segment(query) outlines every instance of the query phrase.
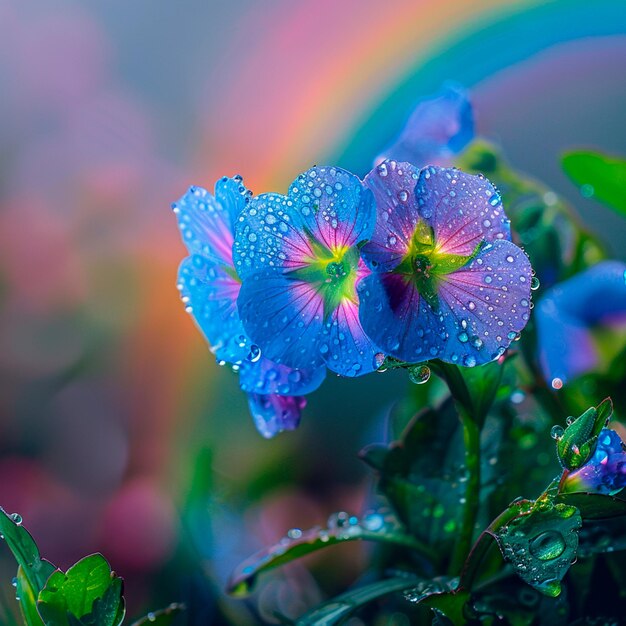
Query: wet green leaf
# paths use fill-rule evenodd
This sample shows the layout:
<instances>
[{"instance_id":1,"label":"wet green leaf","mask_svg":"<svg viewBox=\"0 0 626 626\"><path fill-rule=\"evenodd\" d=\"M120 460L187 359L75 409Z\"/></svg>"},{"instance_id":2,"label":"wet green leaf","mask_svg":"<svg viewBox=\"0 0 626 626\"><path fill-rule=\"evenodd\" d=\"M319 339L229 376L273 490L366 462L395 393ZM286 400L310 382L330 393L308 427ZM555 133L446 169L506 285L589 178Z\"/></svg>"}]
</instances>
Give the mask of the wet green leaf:
<instances>
[{"instance_id":1,"label":"wet green leaf","mask_svg":"<svg viewBox=\"0 0 626 626\"><path fill-rule=\"evenodd\" d=\"M131 626L169 626L177 616L185 610L185 606L182 604L177 604L175 603L164 609L149 613L149 614L139 620L135 621Z\"/></svg>"},{"instance_id":2,"label":"wet green leaf","mask_svg":"<svg viewBox=\"0 0 626 626\"><path fill-rule=\"evenodd\" d=\"M573 151L565 154L562 159L563 169L573 182L579 186L582 194L586 197L591 197L611 207L621 214L626 216L626 160L591 151Z\"/></svg>"},{"instance_id":3,"label":"wet green leaf","mask_svg":"<svg viewBox=\"0 0 626 626\"><path fill-rule=\"evenodd\" d=\"M413 588L416 584L416 579L403 576L375 582L349 591L319 605L296 620L295 626L331 626L338 623L353 612L364 605L388 594Z\"/></svg>"},{"instance_id":4,"label":"wet green leaf","mask_svg":"<svg viewBox=\"0 0 626 626\"><path fill-rule=\"evenodd\" d=\"M617 517L626 517L626 500L621 498L597 493L577 492L559 494L556 498L556 502L575 507L579 510L583 520L588 520L607 519Z\"/></svg>"},{"instance_id":5,"label":"wet green leaf","mask_svg":"<svg viewBox=\"0 0 626 626\"><path fill-rule=\"evenodd\" d=\"M94 554L80 560L65 573L58 569L50 576L44 588L39 594L38 605L39 612L46 623L56 626L118 626L123 620L125 611L122 593L122 580L114 574L105 558L99 554Z\"/></svg>"},{"instance_id":6,"label":"wet green leaf","mask_svg":"<svg viewBox=\"0 0 626 626\"><path fill-rule=\"evenodd\" d=\"M405 526L424 544L441 546L435 560L445 558L448 548L454 543L462 513L461 501L465 493L465 479L463 441L459 420L452 401L448 400L438 409L424 409L409 422L399 440L386 447L380 446L368 447L361 454L362 458L380 472L379 488L389 501Z\"/></svg>"},{"instance_id":7,"label":"wet green leaf","mask_svg":"<svg viewBox=\"0 0 626 626\"><path fill-rule=\"evenodd\" d=\"M33 589L29 584L24 572L23 568L19 565L16 578L16 596L19 601L21 614L27 626L43 626L43 622L37 610L37 597L33 594Z\"/></svg>"},{"instance_id":8,"label":"wet green leaf","mask_svg":"<svg viewBox=\"0 0 626 626\"><path fill-rule=\"evenodd\" d=\"M556 448L558 457L561 464L566 470L576 470L583 466L594 454L597 444L598 437L601 431L607 424L612 413L612 401L607 397L597 408L591 407L578 418L568 418L568 425L562 434L557 436Z\"/></svg>"},{"instance_id":9,"label":"wet green leaf","mask_svg":"<svg viewBox=\"0 0 626 626\"><path fill-rule=\"evenodd\" d=\"M422 582L405 594L407 600L440 611L454 626L461 626L467 623L465 609L469 596L469 592L458 588L459 578L440 577L431 580Z\"/></svg>"},{"instance_id":10,"label":"wet green leaf","mask_svg":"<svg viewBox=\"0 0 626 626\"><path fill-rule=\"evenodd\" d=\"M554 505L548 502L538 502L529 512L519 516L494 532L505 559L511 563L520 577L526 582L545 595L555 597L559 595L561 590L560 583L576 556L578 544L578 531L583 523L580 514L575 507L562 504Z\"/></svg>"},{"instance_id":11,"label":"wet green leaf","mask_svg":"<svg viewBox=\"0 0 626 626\"><path fill-rule=\"evenodd\" d=\"M404 531L397 519L389 512L370 512L360 517L352 516L342 512L330 516L327 528L315 527L307 530L291 529L281 541L274 545L260 551L239 565L231 577L227 587L229 593L236 596L245 596L250 592L259 574L316 551L348 541L363 540L386 543L420 551L429 551L429 548Z\"/></svg>"},{"instance_id":12,"label":"wet green leaf","mask_svg":"<svg viewBox=\"0 0 626 626\"><path fill-rule=\"evenodd\" d=\"M35 603L39 593L44 586L49 576L54 572L55 568L49 561L42 559L36 544L29 532L21 524L21 518L18 514L8 515L0 506L0 533L18 563L17 591L20 602L20 609L28 626L40 626L41 620L37 621L37 612Z\"/></svg>"}]
</instances>

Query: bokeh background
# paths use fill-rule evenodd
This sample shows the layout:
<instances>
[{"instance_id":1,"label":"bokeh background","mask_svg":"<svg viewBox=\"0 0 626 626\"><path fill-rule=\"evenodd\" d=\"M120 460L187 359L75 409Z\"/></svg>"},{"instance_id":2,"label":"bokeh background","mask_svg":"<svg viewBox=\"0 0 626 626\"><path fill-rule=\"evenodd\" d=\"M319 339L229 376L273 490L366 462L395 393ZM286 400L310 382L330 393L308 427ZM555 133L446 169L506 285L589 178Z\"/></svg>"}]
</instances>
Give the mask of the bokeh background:
<instances>
[{"instance_id":1,"label":"bokeh background","mask_svg":"<svg viewBox=\"0 0 626 626\"><path fill-rule=\"evenodd\" d=\"M334 163L364 175L378 151L396 135L415 102L452 78L470 89L480 133L501 144L511 163L569 198L583 219L608 242L616 258L626 259L623 221L608 209L582 197L560 172L559 155L567 148L588 147L626 155L626 3L621 0L305 0L167 1L161 0L0 0L0 506L20 513L46 556L63 568L89 552L102 551L126 581L126 595L132 616L179 600L188 603L188 624L253 624L272 621L275 607L292 616L358 577L365 547L347 545L329 570L320 557L267 577L252 603L226 599L221 590L236 562L292 527L322 523L333 509L359 510L368 503L370 482L356 453L364 444L384 438L387 407L409 385L403 375L370 376L364 381L329 380L310 400L301 429L266 442L255 431L234 374L217 366L178 299L174 278L184 252L169 205L193 183L211 188L216 177L240 173L253 191L283 191L298 173L315 163ZM0 545L1 598L10 603L13 564Z\"/></svg>"}]
</instances>

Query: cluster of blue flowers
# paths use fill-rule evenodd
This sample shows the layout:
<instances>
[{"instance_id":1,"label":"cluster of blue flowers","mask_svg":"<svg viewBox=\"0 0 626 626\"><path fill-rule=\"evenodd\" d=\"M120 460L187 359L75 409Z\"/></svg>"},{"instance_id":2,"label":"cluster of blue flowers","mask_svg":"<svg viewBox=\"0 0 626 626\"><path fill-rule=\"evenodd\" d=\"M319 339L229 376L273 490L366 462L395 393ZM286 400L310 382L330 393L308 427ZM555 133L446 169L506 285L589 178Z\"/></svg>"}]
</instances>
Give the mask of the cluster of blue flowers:
<instances>
[{"instance_id":1,"label":"cluster of blue flowers","mask_svg":"<svg viewBox=\"0 0 626 626\"><path fill-rule=\"evenodd\" d=\"M194 186L173 206L189 254L180 267L178 286L184 303L209 342L219 362L230 364L239 374L241 388L248 393L251 411L259 431L267 438L298 425L305 395L320 386L328 369L342 376L357 377L377 370L388 356L411 364L435 359L470 367L498 359L526 325L530 310L532 269L526 254L511 241L510 230L499 193L486 178L439 166L418 167L410 162L384 159L363 179L339 167L314 167L295 178L286 195L268 193L253 197L238 176L217 181L214 194ZM446 126L448 133L438 131L440 149L433 162L447 152L440 146L460 134L466 142L471 120L457 90L449 89L435 103L466 123ZM408 145L423 158L433 142L419 146L407 130L386 152L391 156Z\"/></svg>"}]
</instances>

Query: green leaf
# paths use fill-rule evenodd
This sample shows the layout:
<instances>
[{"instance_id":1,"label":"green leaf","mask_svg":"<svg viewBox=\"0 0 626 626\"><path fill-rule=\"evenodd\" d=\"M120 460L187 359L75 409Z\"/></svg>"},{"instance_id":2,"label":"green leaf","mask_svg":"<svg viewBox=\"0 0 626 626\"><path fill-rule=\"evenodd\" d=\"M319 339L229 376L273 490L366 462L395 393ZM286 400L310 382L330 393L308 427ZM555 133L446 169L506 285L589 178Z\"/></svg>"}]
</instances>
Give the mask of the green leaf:
<instances>
[{"instance_id":1,"label":"green leaf","mask_svg":"<svg viewBox=\"0 0 626 626\"><path fill-rule=\"evenodd\" d=\"M440 577L435 579L423 582L406 594L407 600L425 606L427 606L440 612L456 626L463 626L467 621L465 615L465 606L470 596L469 592L458 588L459 578Z\"/></svg>"},{"instance_id":2,"label":"green leaf","mask_svg":"<svg viewBox=\"0 0 626 626\"><path fill-rule=\"evenodd\" d=\"M626 500L620 498L602 494L582 492L573 492L569 493L561 493L556 498L556 502L575 507L579 510L583 520L590 520L607 519L626 516Z\"/></svg>"},{"instance_id":3,"label":"green leaf","mask_svg":"<svg viewBox=\"0 0 626 626\"><path fill-rule=\"evenodd\" d=\"M415 587L416 582L415 578L397 577L390 579L383 580L351 590L315 607L296 620L295 626L331 626L338 623L360 607L379 598L392 593L410 589Z\"/></svg>"},{"instance_id":4,"label":"green leaf","mask_svg":"<svg viewBox=\"0 0 626 626\"><path fill-rule=\"evenodd\" d=\"M578 544L578 531L582 524L581 515L575 507L562 504L553 505L548 502L538 502L530 511L513 519L506 525L495 531L496 539L505 559L512 564L520 578L545 595L555 597L559 595L561 590L560 583L576 556Z\"/></svg>"},{"instance_id":5,"label":"green leaf","mask_svg":"<svg viewBox=\"0 0 626 626\"><path fill-rule=\"evenodd\" d=\"M425 546L404 531L399 523L392 515L375 512L368 513L360 518L342 512L332 515L327 528L315 527L307 530L293 529L278 543L260 551L239 565L232 575L227 586L227 591L234 596L245 596L250 592L258 575L264 572L316 551L341 543L358 540L365 540L392 544L420 551L428 552L429 548Z\"/></svg>"},{"instance_id":6,"label":"green leaf","mask_svg":"<svg viewBox=\"0 0 626 626\"><path fill-rule=\"evenodd\" d=\"M49 561L41 558L36 543L30 534L21 524L21 518L18 514L8 515L0 506L0 537L3 537L14 556L18 564L17 588L21 611L28 626L41 626L41 619L37 620L36 598L55 568Z\"/></svg>"},{"instance_id":7,"label":"green leaf","mask_svg":"<svg viewBox=\"0 0 626 626\"><path fill-rule=\"evenodd\" d=\"M423 543L432 546L439 545L434 562L445 558L448 548L454 543L462 513L460 501L465 496L463 441L459 420L451 400L447 400L437 409L428 408L421 411L409 422L399 440L384 448L380 446L370 446L361 452L361 457L380 472L379 489L387 498L401 520L411 533Z\"/></svg>"},{"instance_id":8,"label":"green leaf","mask_svg":"<svg viewBox=\"0 0 626 626\"><path fill-rule=\"evenodd\" d=\"M55 571L49 578L44 588L39 594L38 609L45 622L53 626L118 626L123 620L125 611L122 593L122 580L114 574L105 558L100 554L94 554L80 560L65 573L59 570Z\"/></svg>"},{"instance_id":9,"label":"green leaf","mask_svg":"<svg viewBox=\"0 0 626 626\"><path fill-rule=\"evenodd\" d=\"M146 616L134 622L131 626L169 626L178 614L179 614L185 610L185 605L174 603L164 609L148 613Z\"/></svg>"},{"instance_id":10,"label":"green leaf","mask_svg":"<svg viewBox=\"0 0 626 626\"><path fill-rule=\"evenodd\" d=\"M34 540L30 534L21 524L21 517L16 514L9 516L0 506L0 532L19 565L23 568L25 577L32 588L38 593L44 586L48 578L55 568L49 561L41 559L39 551Z\"/></svg>"},{"instance_id":11,"label":"green leaf","mask_svg":"<svg viewBox=\"0 0 626 626\"><path fill-rule=\"evenodd\" d=\"M44 624L37 610L37 597L33 594L33 589L30 585L24 573L24 569L19 565L16 578L16 596L19 601L21 614L27 626L43 626Z\"/></svg>"},{"instance_id":12,"label":"green leaf","mask_svg":"<svg viewBox=\"0 0 626 626\"><path fill-rule=\"evenodd\" d=\"M575 470L581 468L594 454L597 444L598 437L601 431L607 424L612 413L612 403L610 398L606 398L597 408L591 407L576 419L568 417L568 426L561 436L557 436L557 454L562 467L568 470Z\"/></svg>"},{"instance_id":13,"label":"green leaf","mask_svg":"<svg viewBox=\"0 0 626 626\"><path fill-rule=\"evenodd\" d=\"M565 154L562 159L562 165L566 173L580 188L585 197L592 197L614 209L621 214L626 215L626 160L591 151L573 151Z\"/></svg>"}]
</instances>

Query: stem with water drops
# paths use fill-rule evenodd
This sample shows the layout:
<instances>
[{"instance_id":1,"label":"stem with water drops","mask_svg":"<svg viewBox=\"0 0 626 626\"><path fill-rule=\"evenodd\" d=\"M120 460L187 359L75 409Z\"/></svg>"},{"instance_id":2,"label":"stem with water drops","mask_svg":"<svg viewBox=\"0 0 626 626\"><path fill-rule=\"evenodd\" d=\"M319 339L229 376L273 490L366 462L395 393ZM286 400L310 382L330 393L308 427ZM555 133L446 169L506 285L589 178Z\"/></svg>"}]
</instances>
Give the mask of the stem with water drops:
<instances>
[{"instance_id":1,"label":"stem with water drops","mask_svg":"<svg viewBox=\"0 0 626 626\"><path fill-rule=\"evenodd\" d=\"M474 531L480 503L481 460L480 437L480 427L477 422L467 411L464 407L457 403L457 407L463 430L465 450L465 470L467 474L466 488L464 497L463 512L460 531L455 546L449 568L450 575L458 575L463 566L472 546Z\"/></svg>"}]
</instances>

